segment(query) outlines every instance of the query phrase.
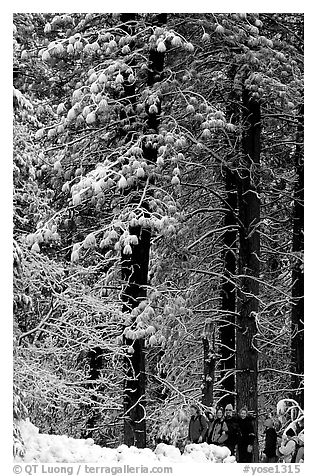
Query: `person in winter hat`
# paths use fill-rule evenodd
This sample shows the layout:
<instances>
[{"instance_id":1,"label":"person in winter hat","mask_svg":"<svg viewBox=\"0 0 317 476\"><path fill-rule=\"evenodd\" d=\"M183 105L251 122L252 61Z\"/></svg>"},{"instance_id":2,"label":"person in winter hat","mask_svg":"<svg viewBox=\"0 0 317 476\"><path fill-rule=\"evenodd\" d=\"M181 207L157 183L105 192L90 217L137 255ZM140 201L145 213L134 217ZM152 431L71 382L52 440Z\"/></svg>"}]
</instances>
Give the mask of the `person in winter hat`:
<instances>
[{"instance_id":1,"label":"person in winter hat","mask_svg":"<svg viewBox=\"0 0 317 476\"><path fill-rule=\"evenodd\" d=\"M228 428L226 423L224 420L223 408L219 407L216 412L216 417L212 424L212 425L209 432L208 433L207 443L210 444L219 445L221 446L225 444L228 437Z\"/></svg>"},{"instance_id":2,"label":"person in winter hat","mask_svg":"<svg viewBox=\"0 0 317 476\"><path fill-rule=\"evenodd\" d=\"M298 449L295 460L295 463L300 463L304 462L304 428L297 436L298 445Z\"/></svg>"},{"instance_id":3,"label":"person in winter hat","mask_svg":"<svg viewBox=\"0 0 317 476\"><path fill-rule=\"evenodd\" d=\"M205 439L207 432L208 428L208 424L206 418L201 413L199 408L195 405L191 405L189 409L191 417L190 417L188 433L188 443L202 443Z\"/></svg>"},{"instance_id":4,"label":"person in winter hat","mask_svg":"<svg viewBox=\"0 0 317 476\"><path fill-rule=\"evenodd\" d=\"M248 415L248 411L246 407L243 407L240 411L238 421L239 425L240 433L238 441L238 463L251 463L252 461L254 440L255 440L255 435L252 418Z\"/></svg>"},{"instance_id":5,"label":"person in winter hat","mask_svg":"<svg viewBox=\"0 0 317 476\"><path fill-rule=\"evenodd\" d=\"M263 462L266 463L274 463L278 461L278 458L276 454L277 436L276 430L275 430L274 426L273 421L271 418L267 418L264 423L265 429L265 446L263 452L265 456L264 457Z\"/></svg>"},{"instance_id":6,"label":"person in winter hat","mask_svg":"<svg viewBox=\"0 0 317 476\"><path fill-rule=\"evenodd\" d=\"M233 411L233 407L231 404L227 404L225 408L225 413L224 420L228 428L228 432L227 435L228 437L225 443L225 444L229 449L230 450L232 455L236 454L235 453L236 446L239 438L240 432L240 430L238 420L236 416Z\"/></svg>"},{"instance_id":7,"label":"person in winter hat","mask_svg":"<svg viewBox=\"0 0 317 476\"><path fill-rule=\"evenodd\" d=\"M292 459L292 457L296 449L295 434L294 429L290 428L285 432L285 436L283 436L281 444L279 448L278 449L279 453L281 456L284 463L291 463Z\"/></svg>"}]
</instances>

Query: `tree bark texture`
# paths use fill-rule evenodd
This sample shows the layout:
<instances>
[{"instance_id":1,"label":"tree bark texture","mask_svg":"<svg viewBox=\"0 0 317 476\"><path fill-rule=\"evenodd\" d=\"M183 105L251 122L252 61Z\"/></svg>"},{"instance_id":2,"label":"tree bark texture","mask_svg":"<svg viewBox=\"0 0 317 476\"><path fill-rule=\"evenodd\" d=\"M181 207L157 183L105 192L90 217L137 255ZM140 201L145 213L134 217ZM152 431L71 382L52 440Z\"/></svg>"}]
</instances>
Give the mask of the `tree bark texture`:
<instances>
[{"instance_id":1,"label":"tree bark texture","mask_svg":"<svg viewBox=\"0 0 317 476\"><path fill-rule=\"evenodd\" d=\"M124 411L125 415L124 424L124 443L129 446L133 445L137 447L142 448L146 446L145 396L145 366L144 343L142 338L134 341L130 339L125 339L126 345L133 346L134 352L131 356L127 357L127 372L125 381L124 400ZM123 304L123 312L129 312L139 304L146 296L146 289L148 274L149 255L151 234L149 230L139 227L130 228L130 233L138 236L139 244L133 246L132 256L127 259L123 256L122 265L122 280L127 283L122 298Z\"/></svg>"},{"instance_id":2,"label":"tree bark texture","mask_svg":"<svg viewBox=\"0 0 317 476\"><path fill-rule=\"evenodd\" d=\"M143 339L133 340L125 338L125 344L133 347L134 351L132 355L127 356L127 372L125 381L124 400L124 443L129 446L133 445L141 449L146 446L145 391L146 387L144 343ZM139 304L146 296L146 287L148 283L148 271L151 240L151 232L148 228L137 226L129 229L129 233L138 236L138 245L132 245L132 256L122 256L122 278L126 285L122 296L123 306L123 312L129 312ZM164 53L160 53L155 50L151 50L149 55L148 78L148 87L161 80L164 63ZM148 113L145 128L145 134L156 132L159 124L160 104L157 104L158 114ZM143 148L144 159L155 162L157 157L157 150L151 147ZM166 14L161 14L155 18L154 23L159 24L166 21ZM146 201L142 204L146 214L147 205Z\"/></svg>"},{"instance_id":3,"label":"tree bark texture","mask_svg":"<svg viewBox=\"0 0 317 476\"><path fill-rule=\"evenodd\" d=\"M258 389L257 385L258 371L258 358L255 337L257 332L256 321L256 315L258 311L258 304L259 284L257 280L259 276L260 266L259 256L260 250L260 237L257 229L260 219L260 201L256 192L257 188L258 167L260 162L260 139L261 125L260 106L259 102L251 98L248 90L244 89L242 93L242 113L244 125L244 133L242 141L243 152L242 167L239 172L240 178L238 182L238 195L239 217L241 224L239 230L239 266L240 283L238 291L238 322L236 346L236 353L237 375L236 379L237 399L238 410L245 406L257 415L258 407ZM255 461L259 458L255 448Z\"/></svg>"}]
</instances>

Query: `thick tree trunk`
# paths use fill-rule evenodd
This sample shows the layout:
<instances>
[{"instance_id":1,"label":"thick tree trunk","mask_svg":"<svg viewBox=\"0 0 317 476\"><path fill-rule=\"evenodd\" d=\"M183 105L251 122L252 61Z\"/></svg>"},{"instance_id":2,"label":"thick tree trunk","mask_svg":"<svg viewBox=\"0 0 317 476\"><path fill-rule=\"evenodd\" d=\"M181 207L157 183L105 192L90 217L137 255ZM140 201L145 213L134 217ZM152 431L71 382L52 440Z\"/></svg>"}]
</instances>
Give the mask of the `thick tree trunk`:
<instances>
[{"instance_id":1,"label":"thick tree trunk","mask_svg":"<svg viewBox=\"0 0 317 476\"><path fill-rule=\"evenodd\" d=\"M237 407L246 406L257 415L258 407L258 390L257 386L258 370L258 358L255 337L257 332L256 321L256 315L258 311L258 304L259 284L257 280L259 276L260 266L259 256L260 250L260 237L257 229L260 218L260 202L256 192L257 184L258 167L260 160L260 133L261 127L260 104L251 98L248 90L243 90L242 97L243 115L245 130L242 143L244 153L242 167L239 172L240 178L238 185L239 218L241 222L239 230L239 267L240 283L238 293L238 326L236 339L236 353L237 375L236 379L237 399ZM256 447L255 456L255 462L258 458L258 452Z\"/></svg>"},{"instance_id":2,"label":"thick tree trunk","mask_svg":"<svg viewBox=\"0 0 317 476\"><path fill-rule=\"evenodd\" d=\"M126 373L124 387L124 399L123 403L124 411L124 443L129 446L133 445L137 447L142 448L146 446L145 394L145 359L143 347L144 345L143 339L139 339L134 342L130 339L125 338L125 344L133 347L134 353L126 357ZM150 240L150 232L138 226L129 229L129 233L138 236L138 244L132 247L132 257L122 255L122 261L121 265L122 279L127 284L122 295L123 307L123 312L129 312L139 304L146 296L146 290L148 271ZM125 97L129 97L129 103L135 108L135 83L130 84L126 77L124 84ZM125 23L124 30L133 35L135 28L129 22L134 21L137 14L123 13L120 18ZM123 117L126 115L122 112Z\"/></svg>"},{"instance_id":3,"label":"thick tree trunk","mask_svg":"<svg viewBox=\"0 0 317 476\"><path fill-rule=\"evenodd\" d=\"M88 362L89 366L89 379L93 382L98 379L102 370L102 356L104 351L99 347L95 347L88 352L87 357ZM136 18L136 13L125 13L121 15L121 20L126 24L121 27L129 34L133 34L135 27L134 23ZM94 437L93 429L96 425L97 422L100 417L100 413L92 409L92 412L89 418L87 419L85 435L87 437ZM124 88L126 97L130 97L128 101L134 108L135 104L135 84L129 84L128 81L125 81ZM128 117L125 112L121 114L121 119ZM91 400L95 400L98 398L94 395ZM126 272L122 270L122 274L126 274ZM94 387L94 382L90 385ZM74 226L72 219L71 225ZM70 255L72 250L70 248Z\"/></svg>"},{"instance_id":4,"label":"thick tree trunk","mask_svg":"<svg viewBox=\"0 0 317 476\"><path fill-rule=\"evenodd\" d=\"M297 144L295 154L295 164L296 180L294 192L293 227L293 253L301 254L301 258L296 261L293 268L292 277L292 281L293 285L292 290L292 340L291 344L292 356L292 370L296 375L293 376L292 386L295 390L295 397L302 408L304 405L304 395L303 390L296 390L303 387L304 363L304 272L302 268L302 261L304 249L304 167L303 141L304 119L304 106L302 105L299 112L300 116L298 127L297 140Z\"/></svg>"},{"instance_id":5,"label":"thick tree trunk","mask_svg":"<svg viewBox=\"0 0 317 476\"><path fill-rule=\"evenodd\" d=\"M145 367L144 344L143 339L139 339L133 342L132 340L126 338L125 343L130 346L133 346L134 352L131 356L127 357L127 372L125 381L124 404L124 411L125 415L124 424L124 443L129 446L133 445L137 447L142 448L146 446L145 394ZM123 312L129 312L139 304L146 296L146 289L148 274L149 255L151 234L149 230L139 227L130 228L130 234L136 235L139 241L138 244L133 246L132 256L127 259L123 255L122 266L122 279L127 283L122 299L124 301Z\"/></svg>"},{"instance_id":6,"label":"thick tree trunk","mask_svg":"<svg viewBox=\"0 0 317 476\"><path fill-rule=\"evenodd\" d=\"M127 373L125 381L124 404L124 443L129 446L133 445L137 447L142 448L146 446L145 391L146 386L144 344L143 339L131 340L125 338L125 343L134 349L133 354L127 357ZM139 304L146 296L146 286L148 282L148 271L151 236L150 229L138 226L129 229L129 233L138 236L138 245L132 245L132 255L128 257L123 255L122 262L122 278L126 284L122 299L124 303L123 312L129 312ZM151 49L149 56L148 87L161 79L164 62L164 54ZM159 122L160 104L157 104L158 114L148 114L145 132L157 132ZM142 149L144 157L147 161L155 162L157 157L157 149L150 147ZM166 20L166 14L159 14L153 23L162 25ZM142 206L147 209L146 200Z\"/></svg>"}]
</instances>

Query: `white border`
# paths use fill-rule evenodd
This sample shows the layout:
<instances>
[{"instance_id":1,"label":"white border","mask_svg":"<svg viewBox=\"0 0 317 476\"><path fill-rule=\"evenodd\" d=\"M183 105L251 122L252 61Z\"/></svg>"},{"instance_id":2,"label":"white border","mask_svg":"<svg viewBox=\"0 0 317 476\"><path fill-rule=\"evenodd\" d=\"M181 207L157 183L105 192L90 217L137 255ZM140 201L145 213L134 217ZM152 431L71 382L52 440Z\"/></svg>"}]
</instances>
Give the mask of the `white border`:
<instances>
[{"instance_id":1,"label":"white border","mask_svg":"<svg viewBox=\"0 0 317 476\"><path fill-rule=\"evenodd\" d=\"M285 1L268 1L257 4L253 1L235 2L231 1L213 2L185 2L180 0L152 2L102 1L82 3L71 1L66 2L58 0L50 3L35 1L17 1L4 5L1 26L1 93L1 148L0 152L1 168L0 188L1 220L0 246L1 254L1 325L3 329L0 353L2 390L1 394L1 424L0 437L1 461L9 471L4 470L2 474L11 474L12 462L12 412L11 408L12 356L11 338L12 334L12 278L12 248L11 244L12 230L12 118L12 12L39 12L43 11L62 12L95 12L99 11L120 12L136 11L141 12L213 12L304 12L305 16L305 233L305 254L306 260L305 283L305 410L307 416L305 423L305 463L300 474L307 468L307 473L311 475L315 457L316 437L315 427L316 423L316 377L316 337L315 287L316 259L316 237L315 233L317 217L315 209L317 203L315 190L316 186L316 129L317 124L316 115L316 30L317 10L313 2ZM226 473L234 473L233 465L227 466ZM240 469L238 474L242 474L242 466L238 465ZM218 466L219 474L225 472Z\"/></svg>"}]
</instances>

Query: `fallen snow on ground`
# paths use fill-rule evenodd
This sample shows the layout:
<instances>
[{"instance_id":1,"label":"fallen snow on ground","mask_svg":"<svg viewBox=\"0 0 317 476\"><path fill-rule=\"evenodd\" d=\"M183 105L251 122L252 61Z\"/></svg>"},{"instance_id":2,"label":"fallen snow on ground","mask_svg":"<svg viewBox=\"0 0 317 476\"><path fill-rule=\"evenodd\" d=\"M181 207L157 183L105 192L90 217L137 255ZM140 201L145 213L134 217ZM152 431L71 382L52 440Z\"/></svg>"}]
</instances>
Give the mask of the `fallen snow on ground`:
<instances>
[{"instance_id":1,"label":"fallen snow on ground","mask_svg":"<svg viewBox=\"0 0 317 476\"><path fill-rule=\"evenodd\" d=\"M104 447L94 444L93 439L77 439L69 437L65 435L52 435L39 433L39 429L27 420L20 422L20 431L25 444L26 452L23 458L17 456L14 461L29 463L33 462L48 463L56 462L61 463L79 463L83 462L90 463L117 464L115 463L134 465L147 464L149 465L175 463L235 463L235 457L230 455L230 450L226 447L221 447L205 443L199 444L190 444L186 446L183 454L180 453L179 449L171 445L160 443L153 452L150 448L139 449L133 446L129 447L125 445L121 445L116 449Z\"/></svg>"}]
</instances>

